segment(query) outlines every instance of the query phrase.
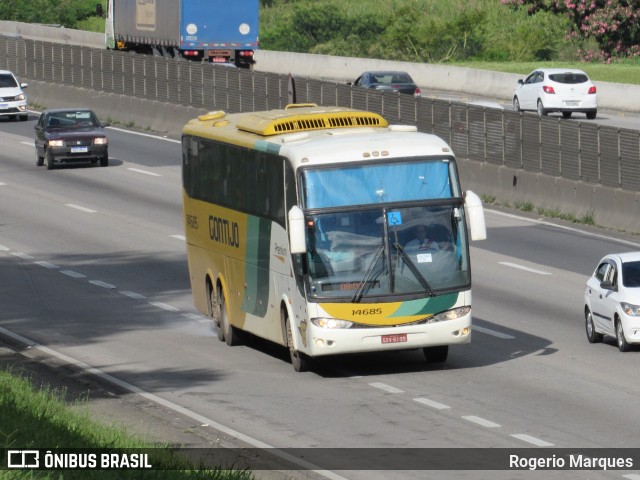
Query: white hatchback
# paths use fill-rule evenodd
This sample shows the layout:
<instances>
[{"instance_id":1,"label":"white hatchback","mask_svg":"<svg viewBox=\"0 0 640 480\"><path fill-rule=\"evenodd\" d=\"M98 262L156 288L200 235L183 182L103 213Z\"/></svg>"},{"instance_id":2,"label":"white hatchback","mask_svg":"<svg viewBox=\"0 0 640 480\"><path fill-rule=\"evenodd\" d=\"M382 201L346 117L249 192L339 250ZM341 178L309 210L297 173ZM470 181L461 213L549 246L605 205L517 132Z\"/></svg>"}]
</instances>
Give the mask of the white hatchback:
<instances>
[{"instance_id":1,"label":"white hatchback","mask_svg":"<svg viewBox=\"0 0 640 480\"><path fill-rule=\"evenodd\" d=\"M593 274L587 281L584 295L585 305L584 310L587 339L591 343L601 342L604 335L615 336L619 350L623 352L629 350L631 345L640 343L640 252L624 253L607 255L601 259Z\"/></svg>"},{"instance_id":2,"label":"white hatchback","mask_svg":"<svg viewBox=\"0 0 640 480\"><path fill-rule=\"evenodd\" d=\"M573 112L585 113L588 119L595 119L597 114L597 89L585 72L575 69L539 69L532 72L524 79L519 80L513 96L513 107L515 111L524 111L528 110L535 111L541 116L546 115L551 112L561 112L564 118L570 118Z\"/></svg>"},{"instance_id":3,"label":"white hatchback","mask_svg":"<svg viewBox=\"0 0 640 480\"><path fill-rule=\"evenodd\" d=\"M11 71L4 70L0 70L0 116L18 117L23 121L28 120L27 101L23 89L27 88L27 83L19 83Z\"/></svg>"}]
</instances>

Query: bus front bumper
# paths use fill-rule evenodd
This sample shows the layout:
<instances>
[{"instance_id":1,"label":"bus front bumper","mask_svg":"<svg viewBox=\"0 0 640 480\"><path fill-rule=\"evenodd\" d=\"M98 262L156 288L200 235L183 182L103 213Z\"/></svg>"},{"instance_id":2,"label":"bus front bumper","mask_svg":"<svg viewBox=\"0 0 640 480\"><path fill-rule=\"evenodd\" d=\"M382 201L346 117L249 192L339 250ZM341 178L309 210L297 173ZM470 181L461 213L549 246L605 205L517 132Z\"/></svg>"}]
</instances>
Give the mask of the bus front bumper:
<instances>
[{"instance_id":1,"label":"bus front bumper","mask_svg":"<svg viewBox=\"0 0 640 480\"><path fill-rule=\"evenodd\" d=\"M318 327L310 322L306 323L306 344L302 351L311 357L318 356L381 351L411 349L443 345L469 344L471 340L471 316L467 315L458 319L403 327L331 329Z\"/></svg>"}]
</instances>

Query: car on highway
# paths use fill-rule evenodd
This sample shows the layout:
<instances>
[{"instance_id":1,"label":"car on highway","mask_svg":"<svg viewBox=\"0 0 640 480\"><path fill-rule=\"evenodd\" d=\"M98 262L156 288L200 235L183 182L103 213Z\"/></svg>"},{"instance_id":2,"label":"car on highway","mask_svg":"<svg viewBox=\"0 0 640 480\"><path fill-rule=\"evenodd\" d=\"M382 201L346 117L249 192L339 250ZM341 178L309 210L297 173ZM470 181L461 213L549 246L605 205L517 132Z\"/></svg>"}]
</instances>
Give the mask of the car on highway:
<instances>
[{"instance_id":1,"label":"car on highway","mask_svg":"<svg viewBox=\"0 0 640 480\"><path fill-rule=\"evenodd\" d=\"M564 118L570 118L573 113L585 113L588 119L595 119L597 114L597 89L583 70L573 69L550 68L533 70L525 79L520 79L513 95L513 110L518 111L535 111L541 116L554 112L561 112Z\"/></svg>"},{"instance_id":2,"label":"car on highway","mask_svg":"<svg viewBox=\"0 0 640 480\"><path fill-rule=\"evenodd\" d=\"M96 114L88 108L61 108L48 110L42 112L35 126L35 136L36 166L46 165L48 171L59 164L65 164L88 163L95 164L99 162L101 166L107 166L109 161L108 152L108 141L104 128L109 125L101 123Z\"/></svg>"},{"instance_id":3,"label":"car on highway","mask_svg":"<svg viewBox=\"0 0 640 480\"><path fill-rule=\"evenodd\" d=\"M355 81L348 84L358 87L360 87L388 92L396 92L404 94L409 94L417 97L421 97L421 91L408 73L401 71L368 71L362 73Z\"/></svg>"},{"instance_id":4,"label":"car on highway","mask_svg":"<svg viewBox=\"0 0 640 480\"><path fill-rule=\"evenodd\" d=\"M606 255L600 261L586 284L584 296L584 305L585 325L587 338L590 343L596 343L602 341L605 335L615 337L619 351L624 352L630 349L632 344L640 344L640 252L628 252L624 253Z\"/></svg>"},{"instance_id":5,"label":"car on highway","mask_svg":"<svg viewBox=\"0 0 640 480\"><path fill-rule=\"evenodd\" d=\"M12 119L17 117L22 121L28 120L27 99L23 90L27 88L28 83L20 83L12 72L7 70L0 70L0 117L8 117Z\"/></svg>"}]
</instances>

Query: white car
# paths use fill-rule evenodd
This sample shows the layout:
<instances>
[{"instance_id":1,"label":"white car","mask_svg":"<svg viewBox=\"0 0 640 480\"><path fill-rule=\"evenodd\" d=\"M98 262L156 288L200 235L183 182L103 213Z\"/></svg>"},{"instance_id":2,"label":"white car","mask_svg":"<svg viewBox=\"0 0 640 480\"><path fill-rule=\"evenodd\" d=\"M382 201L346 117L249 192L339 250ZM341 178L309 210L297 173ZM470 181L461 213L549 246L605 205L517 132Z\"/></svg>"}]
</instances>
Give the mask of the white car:
<instances>
[{"instance_id":1,"label":"white car","mask_svg":"<svg viewBox=\"0 0 640 480\"><path fill-rule=\"evenodd\" d=\"M623 253L607 255L601 259L592 275L587 282L584 295L585 303L584 312L587 338L590 343L594 343L602 341L604 335L615 336L619 350L623 352L629 350L631 345L640 343L640 252Z\"/></svg>"},{"instance_id":2,"label":"white car","mask_svg":"<svg viewBox=\"0 0 640 480\"><path fill-rule=\"evenodd\" d=\"M27 100L23 90L29 86L25 83L19 83L11 71L4 70L0 70L0 116L19 117L20 120L24 121L28 119Z\"/></svg>"},{"instance_id":3,"label":"white car","mask_svg":"<svg viewBox=\"0 0 640 480\"><path fill-rule=\"evenodd\" d=\"M546 115L551 112L561 112L564 118L570 118L573 112L585 113L588 119L595 119L597 114L597 89L585 72L575 69L567 69L552 68L534 70L524 80L520 79L513 96L513 107L515 111L535 111L541 116Z\"/></svg>"}]
</instances>

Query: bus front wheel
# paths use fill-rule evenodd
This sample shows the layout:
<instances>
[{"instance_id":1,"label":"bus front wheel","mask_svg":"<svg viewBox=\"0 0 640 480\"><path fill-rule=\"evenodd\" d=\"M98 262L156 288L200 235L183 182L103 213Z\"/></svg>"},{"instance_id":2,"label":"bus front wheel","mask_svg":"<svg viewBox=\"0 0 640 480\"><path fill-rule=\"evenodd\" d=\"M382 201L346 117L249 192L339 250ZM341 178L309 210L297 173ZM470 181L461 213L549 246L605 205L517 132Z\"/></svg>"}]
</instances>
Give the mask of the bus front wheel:
<instances>
[{"instance_id":1,"label":"bus front wheel","mask_svg":"<svg viewBox=\"0 0 640 480\"><path fill-rule=\"evenodd\" d=\"M447 358L449 349L448 345L428 347L423 348L423 352L427 362L430 363L438 363L445 362Z\"/></svg>"},{"instance_id":2,"label":"bus front wheel","mask_svg":"<svg viewBox=\"0 0 640 480\"><path fill-rule=\"evenodd\" d=\"M285 319L285 325L287 337L287 344L290 356L291 362L293 367L296 372L302 372L307 371L309 366L307 357L302 353L296 350L294 345L293 338L293 327L286 313L287 312L283 312Z\"/></svg>"}]
</instances>

